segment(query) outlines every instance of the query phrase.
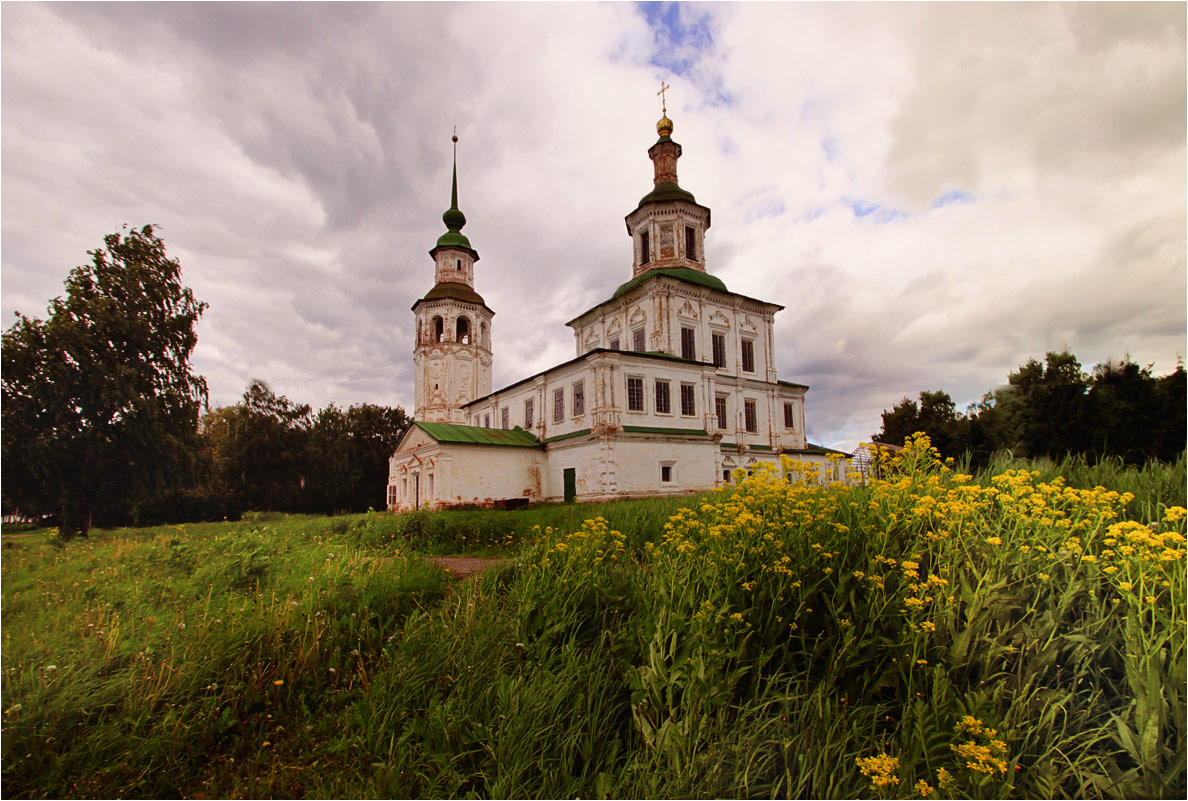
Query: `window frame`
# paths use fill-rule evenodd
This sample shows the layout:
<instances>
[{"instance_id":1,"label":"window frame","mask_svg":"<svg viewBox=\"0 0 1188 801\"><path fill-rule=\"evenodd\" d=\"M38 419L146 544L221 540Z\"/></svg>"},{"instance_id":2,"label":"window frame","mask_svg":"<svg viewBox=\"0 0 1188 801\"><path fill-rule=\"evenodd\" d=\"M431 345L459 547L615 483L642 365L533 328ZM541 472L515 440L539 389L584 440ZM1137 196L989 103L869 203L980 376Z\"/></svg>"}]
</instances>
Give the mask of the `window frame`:
<instances>
[{"instance_id":1,"label":"window frame","mask_svg":"<svg viewBox=\"0 0 1188 801\"><path fill-rule=\"evenodd\" d=\"M662 461L660 464L660 480L661 484L671 484L676 483L675 461ZM667 473L667 478L665 477Z\"/></svg>"},{"instance_id":2,"label":"window frame","mask_svg":"<svg viewBox=\"0 0 1188 801\"><path fill-rule=\"evenodd\" d=\"M626 391L627 411L635 413L646 412L644 394L644 380L643 376L626 376ZM634 400L637 405L632 404Z\"/></svg>"},{"instance_id":3,"label":"window frame","mask_svg":"<svg viewBox=\"0 0 1188 801\"><path fill-rule=\"evenodd\" d=\"M744 338L740 340L741 356L741 372L755 373L755 339Z\"/></svg>"},{"instance_id":4,"label":"window frame","mask_svg":"<svg viewBox=\"0 0 1188 801\"><path fill-rule=\"evenodd\" d=\"M744 429L747 433L754 434L758 433L757 401L753 399L744 399Z\"/></svg>"},{"instance_id":5,"label":"window frame","mask_svg":"<svg viewBox=\"0 0 1188 801\"><path fill-rule=\"evenodd\" d=\"M661 415L672 415L671 380L658 378L654 380L654 413Z\"/></svg>"},{"instance_id":6,"label":"window frame","mask_svg":"<svg viewBox=\"0 0 1188 801\"><path fill-rule=\"evenodd\" d=\"M534 425L534 398L527 398L524 402L525 429L528 430L532 429Z\"/></svg>"},{"instance_id":7,"label":"window frame","mask_svg":"<svg viewBox=\"0 0 1188 801\"><path fill-rule=\"evenodd\" d=\"M682 325L680 329L680 335L681 357L690 360L696 360L697 347L696 346L696 329L690 326L684 326Z\"/></svg>"},{"instance_id":8,"label":"window frame","mask_svg":"<svg viewBox=\"0 0 1188 801\"><path fill-rule=\"evenodd\" d=\"M723 332L711 332L712 361L715 367L721 369L726 367L726 355L727 351L726 344L726 334Z\"/></svg>"},{"instance_id":9,"label":"window frame","mask_svg":"<svg viewBox=\"0 0 1188 801\"><path fill-rule=\"evenodd\" d=\"M717 419L717 430L729 430L728 422L729 416L729 399L727 395L715 395L715 416Z\"/></svg>"},{"instance_id":10,"label":"window frame","mask_svg":"<svg viewBox=\"0 0 1188 801\"><path fill-rule=\"evenodd\" d=\"M687 259L694 261L699 261L697 257L696 236L696 230L694 226L685 225L685 255Z\"/></svg>"},{"instance_id":11,"label":"window frame","mask_svg":"<svg viewBox=\"0 0 1188 801\"><path fill-rule=\"evenodd\" d=\"M688 417L696 417L696 384L685 382L680 382L681 416Z\"/></svg>"},{"instance_id":12,"label":"window frame","mask_svg":"<svg viewBox=\"0 0 1188 801\"><path fill-rule=\"evenodd\" d=\"M795 430L795 407L793 403L789 402L784 402L784 427L788 430Z\"/></svg>"},{"instance_id":13,"label":"window frame","mask_svg":"<svg viewBox=\"0 0 1188 801\"><path fill-rule=\"evenodd\" d=\"M565 415L565 404L564 387L554 388L553 395L553 423L560 423L564 421Z\"/></svg>"},{"instance_id":14,"label":"window frame","mask_svg":"<svg viewBox=\"0 0 1188 801\"><path fill-rule=\"evenodd\" d=\"M571 401L574 417L579 417L585 414L584 391L584 379L580 379L572 384Z\"/></svg>"},{"instance_id":15,"label":"window frame","mask_svg":"<svg viewBox=\"0 0 1188 801\"><path fill-rule=\"evenodd\" d=\"M632 331L632 343L634 352L646 352L646 333L645 328L642 326Z\"/></svg>"},{"instance_id":16,"label":"window frame","mask_svg":"<svg viewBox=\"0 0 1188 801\"><path fill-rule=\"evenodd\" d=\"M500 410L501 412L500 421L502 430L510 430L510 407L506 406Z\"/></svg>"}]
</instances>

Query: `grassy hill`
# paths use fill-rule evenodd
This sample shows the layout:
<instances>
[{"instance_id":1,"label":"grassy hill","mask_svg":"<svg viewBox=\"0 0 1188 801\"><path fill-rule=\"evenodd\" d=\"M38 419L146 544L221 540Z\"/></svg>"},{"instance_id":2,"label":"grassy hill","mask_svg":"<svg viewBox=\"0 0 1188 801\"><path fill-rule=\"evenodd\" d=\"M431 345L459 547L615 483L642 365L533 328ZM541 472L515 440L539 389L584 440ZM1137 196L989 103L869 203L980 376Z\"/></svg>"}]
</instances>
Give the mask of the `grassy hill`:
<instances>
[{"instance_id":1,"label":"grassy hill","mask_svg":"<svg viewBox=\"0 0 1188 801\"><path fill-rule=\"evenodd\" d=\"M497 511L307 517L260 514L236 523L114 530L62 545L44 531L3 538L3 784L9 797L569 797L682 796L1105 797L1173 795L1185 786L1184 464L1127 471L1119 467L1006 465L978 477L957 474L920 441L881 480L864 487L813 488L763 471L732 488L701 497ZM513 562L462 583L419 557L445 553L502 554Z\"/></svg>"}]
</instances>

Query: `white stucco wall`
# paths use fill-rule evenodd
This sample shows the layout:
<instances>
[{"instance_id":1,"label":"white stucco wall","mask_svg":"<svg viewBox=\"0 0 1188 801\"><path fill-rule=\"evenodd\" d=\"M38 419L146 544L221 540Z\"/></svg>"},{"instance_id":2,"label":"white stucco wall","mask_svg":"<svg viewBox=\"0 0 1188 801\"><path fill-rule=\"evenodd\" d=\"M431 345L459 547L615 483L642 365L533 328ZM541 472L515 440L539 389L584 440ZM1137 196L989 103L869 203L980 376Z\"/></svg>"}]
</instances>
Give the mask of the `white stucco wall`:
<instances>
[{"instance_id":1,"label":"white stucco wall","mask_svg":"<svg viewBox=\"0 0 1188 801\"><path fill-rule=\"evenodd\" d=\"M390 461L389 488L389 507L401 512L414 509L419 498L420 508L436 508L447 505L468 504L487 504L506 499L521 498L540 501L545 454L541 449L479 445L441 444L422 434L423 439L396 453Z\"/></svg>"}]
</instances>

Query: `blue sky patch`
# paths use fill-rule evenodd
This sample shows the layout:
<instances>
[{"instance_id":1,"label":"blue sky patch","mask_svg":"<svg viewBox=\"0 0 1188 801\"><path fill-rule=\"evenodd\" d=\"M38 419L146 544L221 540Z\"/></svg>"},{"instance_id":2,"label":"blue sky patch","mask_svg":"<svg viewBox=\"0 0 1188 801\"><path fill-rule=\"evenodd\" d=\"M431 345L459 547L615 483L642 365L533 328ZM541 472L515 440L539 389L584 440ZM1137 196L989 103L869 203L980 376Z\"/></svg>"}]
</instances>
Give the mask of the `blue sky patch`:
<instances>
[{"instance_id":1,"label":"blue sky patch","mask_svg":"<svg viewBox=\"0 0 1188 801\"><path fill-rule=\"evenodd\" d=\"M674 2L639 2L638 6L653 31L654 53L649 63L667 70L676 75L684 75L693 67L701 53L712 45L713 39L709 24L709 15L704 13L695 17L687 11L682 15L682 4ZM719 93L718 102L729 102L729 98Z\"/></svg>"},{"instance_id":2,"label":"blue sky patch","mask_svg":"<svg viewBox=\"0 0 1188 801\"><path fill-rule=\"evenodd\" d=\"M951 190L934 199L931 204L932 208L939 208L954 203L972 202L972 196L960 190Z\"/></svg>"},{"instance_id":3,"label":"blue sky patch","mask_svg":"<svg viewBox=\"0 0 1188 801\"><path fill-rule=\"evenodd\" d=\"M821 141L821 146L824 150L827 162L832 163L836 162L839 152L837 142L834 137L830 136Z\"/></svg>"},{"instance_id":4,"label":"blue sky patch","mask_svg":"<svg viewBox=\"0 0 1188 801\"><path fill-rule=\"evenodd\" d=\"M842 198L842 203L850 208L857 218L868 218L877 223L885 223L901 218L906 218L910 215L905 212L895 209L885 207L881 204L863 199Z\"/></svg>"}]
</instances>

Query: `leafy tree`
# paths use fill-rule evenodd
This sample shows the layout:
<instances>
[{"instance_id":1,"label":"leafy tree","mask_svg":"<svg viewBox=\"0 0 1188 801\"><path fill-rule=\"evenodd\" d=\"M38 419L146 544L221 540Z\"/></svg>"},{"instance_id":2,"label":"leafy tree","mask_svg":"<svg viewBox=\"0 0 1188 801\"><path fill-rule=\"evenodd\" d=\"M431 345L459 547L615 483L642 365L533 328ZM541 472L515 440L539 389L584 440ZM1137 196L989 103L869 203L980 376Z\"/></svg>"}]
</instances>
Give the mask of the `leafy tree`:
<instances>
[{"instance_id":1,"label":"leafy tree","mask_svg":"<svg viewBox=\"0 0 1188 801\"><path fill-rule=\"evenodd\" d=\"M359 474L352 491L350 508L362 511L369 507L380 509L386 508L389 458L412 422L401 407L388 407L369 404L351 406L347 413L347 425Z\"/></svg>"},{"instance_id":2,"label":"leafy tree","mask_svg":"<svg viewBox=\"0 0 1188 801\"><path fill-rule=\"evenodd\" d=\"M106 235L103 248L88 252L92 263L74 268L65 281L66 294L51 301L45 321L18 314L18 321L3 334L3 411L4 506L32 514L59 513L61 536L86 535L96 512L127 508L183 482L191 476L198 414L208 395L205 380L191 371L190 356L196 343L195 325L206 307L181 282L181 265L166 255L165 245L150 226L131 230Z\"/></svg>"},{"instance_id":3,"label":"leafy tree","mask_svg":"<svg viewBox=\"0 0 1188 801\"><path fill-rule=\"evenodd\" d=\"M1156 395L1156 383L1149 368L1142 368L1128 358L1119 364L1107 363L1096 366L1088 399L1093 431L1092 451L1101 454L1116 454L1129 463L1141 463L1156 456L1158 449L1158 433Z\"/></svg>"},{"instance_id":4,"label":"leafy tree","mask_svg":"<svg viewBox=\"0 0 1188 801\"><path fill-rule=\"evenodd\" d=\"M410 423L403 409L363 404L344 410L332 404L312 415L309 405L295 403L274 393L264 381L253 380L239 404L211 411L203 418L202 431L205 457L211 469L207 495L235 500L232 506L279 511L332 513L347 510L361 510L385 507L388 459Z\"/></svg>"},{"instance_id":5,"label":"leafy tree","mask_svg":"<svg viewBox=\"0 0 1188 801\"><path fill-rule=\"evenodd\" d=\"M203 433L214 469L213 482L238 497L241 506L248 508L291 511L305 511L306 451L312 421L310 406L303 404L295 404L286 397L276 395L264 381L253 378L238 405L209 412L202 421Z\"/></svg>"},{"instance_id":6,"label":"leafy tree","mask_svg":"<svg viewBox=\"0 0 1188 801\"><path fill-rule=\"evenodd\" d=\"M919 404L905 397L889 411L882 412L883 430L871 436L873 441L896 445L900 445L915 432L922 431L928 434L934 446L945 456L953 455L962 438L964 419L957 413L955 405L948 393L939 391L921 391Z\"/></svg>"},{"instance_id":7,"label":"leafy tree","mask_svg":"<svg viewBox=\"0 0 1188 801\"><path fill-rule=\"evenodd\" d=\"M1157 380L1155 389L1156 419L1159 423L1156 444L1156 454L1162 461L1173 461L1185 450L1186 440L1186 423L1188 419L1185 404L1188 387L1183 362L1179 362L1175 371Z\"/></svg>"},{"instance_id":8,"label":"leafy tree","mask_svg":"<svg viewBox=\"0 0 1188 801\"><path fill-rule=\"evenodd\" d=\"M1089 408L1086 395L1089 386L1088 379L1075 356L1066 350L1061 352L1049 352L1043 365L1032 358L1008 378L1010 385L1016 388L1020 402L1022 438L1028 452L1024 455L1058 458L1067 453L1085 452L1091 441L1087 428L1089 420Z\"/></svg>"}]
</instances>

